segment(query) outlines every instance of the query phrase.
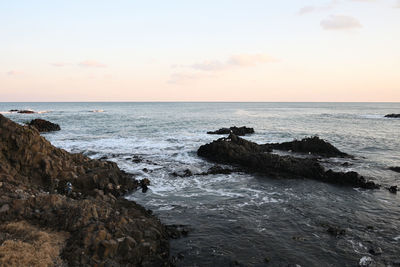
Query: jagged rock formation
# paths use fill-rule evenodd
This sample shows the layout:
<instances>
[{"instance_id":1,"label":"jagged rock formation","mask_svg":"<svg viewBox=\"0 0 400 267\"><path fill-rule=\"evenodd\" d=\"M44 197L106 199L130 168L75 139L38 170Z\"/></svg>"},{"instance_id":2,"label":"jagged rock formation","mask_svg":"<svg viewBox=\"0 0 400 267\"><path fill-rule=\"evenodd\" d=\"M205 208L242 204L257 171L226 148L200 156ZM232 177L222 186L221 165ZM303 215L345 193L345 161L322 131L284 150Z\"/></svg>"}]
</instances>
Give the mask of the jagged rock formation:
<instances>
[{"instance_id":1,"label":"jagged rock formation","mask_svg":"<svg viewBox=\"0 0 400 267\"><path fill-rule=\"evenodd\" d=\"M364 188L377 188L380 186L372 182L368 182L365 178L354 172L341 173L341 172L325 171L323 167L315 159L299 158L288 156L281 156L266 152L268 147L251 142L231 134L226 138L221 138L208 144L202 146L198 149L197 154L212 161L221 163L237 165L249 172L253 172L262 173L271 176L294 178L309 178L329 183L359 187Z\"/></svg>"},{"instance_id":2,"label":"jagged rock formation","mask_svg":"<svg viewBox=\"0 0 400 267\"><path fill-rule=\"evenodd\" d=\"M255 129L244 126L240 127L232 126L234 127L226 128L222 128L218 130L214 131L210 131L206 133L209 134L220 134L218 135L228 134L232 133L238 136L243 136L247 134L253 134Z\"/></svg>"},{"instance_id":3,"label":"jagged rock formation","mask_svg":"<svg viewBox=\"0 0 400 267\"><path fill-rule=\"evenodd\" d=\"M316 136L312 137L308 137L301 140L296 140L289 142L280 143L266 144L272 149L292 151L292 152L309 153L314 154L326 157L350 157L347 153L342 152L331 144Z\"/></svg>"},{"instance_id":4,"label":"jagged rock formation","mask_svg":"<svg viewBox=\"0 0 400 267\"><path fill-rule=\"evenodd\" d=\"M59 125L46 120L40 119L35 119L31 121L30 121L28 125L34 127L40 132L46 132L57 131L61 130L60 126Z\"/></svg>"},{"instance_id":5,"label":"jagged rock formation","mask_svg":"<svg viewBox=\"0 0 400 267\"><path fill-rule=\"evenodd\" d=\"M384 116L387 118L400 118L400 114L388 114Z\"/></svg>"},{"instance_id":6,"label":"jagged rock formation","mask_svg":"<svg viewBox=\"0 0 400 267\"><path fill-rule=\"evenodd\" d=\"M127 192L135 189L140 185L132 177L119 169L115 163L90 159L80 154L72 154L53 146L32 127L21 126L0 115L0 229L6 229L13 222L27 225L39 233L45 232L65 241L58 245L58 249L49 251L45 250L33 257L45 257L53 262L45 265L94 266L162 266L168 264L169 247L167 229L151 213L135 203L119 197ZM0 265L43 266L39 261L25 262L8 254L4 256L3 252L39 246L25 239L21 229L0 231ZM68 181L73 185L73 192L67 196L64 193Z\"/></svg>"}]
</instances>

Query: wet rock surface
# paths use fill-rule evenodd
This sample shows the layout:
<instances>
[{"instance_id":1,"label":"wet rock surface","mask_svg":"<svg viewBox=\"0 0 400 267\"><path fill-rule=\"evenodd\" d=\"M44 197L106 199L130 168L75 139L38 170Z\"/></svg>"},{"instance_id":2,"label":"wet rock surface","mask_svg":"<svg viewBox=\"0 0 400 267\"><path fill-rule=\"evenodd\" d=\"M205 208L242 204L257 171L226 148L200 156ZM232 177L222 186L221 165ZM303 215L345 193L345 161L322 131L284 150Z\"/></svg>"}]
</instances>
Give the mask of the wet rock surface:
<instances>
[{"instance_id":1,"label":"wet rock surface","mask_svg":"<svg viewBox=\"0 0 400 267\"><path fill-rule=\"evenodd\" d=\"M19 222L45 233L65 237L57 250L50 253L46 250L41 251L54 263L49 265L66 266L163 266L168 265L169 248L168 233L164 225L147 210L133 202L121 198L128 191L136 190L140 184L129 175L119 169L115 163L90 159L80 154L71 154L55 147L42 137L36 129L26 126L20 126L0 114L0 228L7 227L12 222ZM32 246L24 237L21 230L14 230L13 235L0 235L0 246L4 249L9 247L11 251ZM0 265L9 265L11 260L18 262L18 258L11 258L0 255ZM33 264L20 261L18 265L43 266L43 264ZM72 190L68 191L68 183L72 183ZM142 181L142 185L148 185L148 181Z\"/></svg>"},{"instance_id":2,"label":"wet rock surface","mask_svg":"<svg viewBox=\"0 0 400 267\"><path fill-rule=\"evenodd\" d=\"M326 157L349 157L351 156L339 150L331 144L320 138L316 136L312 137L308 137L301 140L296 140L289 142L279 143L267 144L270 148L280 150L284 150L294 152L307 153L314 154Z\"/></svg>"},{"instance_id":3,"label":"wet rock surface","mask_svg":"<svg viewBox=\"0 0 400 267\"><path fill-rule=\"evenodd\" d=\"M379 188L379 185L368 181L356 172L335 172L331 170L326 171L318 161L314 159L302 158L298 158L290 156L281 156L274 154L268 152L270 147L263 145L259 145L241 138L231 133L228 138L221 138L208 144L202 146L198 149L197 154L202 157L206 158L210 161L238 166L245 171L250 172L259 173L270 176L292 178L308 178L334 184L364 188L370 189Z\"/></svg>"},{"instance_id":4,"label":"wet rock surface","mask_svg":"<svg viewBox=\"0 0 400 267\"><path fill-rule=\"evenodd\" d=\"M60 126L59 125L46 120L40 119L35 119L31 121L30 121L28 125L34 127L40 132L46 132L57 131L61 130Z\"/></svg>"},{"instance_id":5,"label":"wet rock surface","mask_svg":"<svg viewBox=\"0 0 400 267\"><path fill-rule=\"evenodd\" d=\"M218 130L214 131L210 131L206 133L209 134L220 134L218 135L228 134L232 133L238 136L243 136L247 134L253 134L255 129L244 126L240 127L232 126L234 127L226 128L222 128Z\"/></svg>"},{"instance_id":6,"label":"wet rock surface","mask_svg":"<svg viewBox=\"0 0 400 267\"><path fill-rule=\"evenodd\" d=\"M400 114L388 114L384 116L387 118L400 118Z\"/></svg>"},{"instance_id":7,"label":"wet rock surface","mask_svg":"<svg viewBox=\"0 0 400 267\"><path fill-rule=\"evenodd\" d=\"M400 173L400 167L390 167L389 169L395 172L396 172Z\"/></svg>"}]
</instances>

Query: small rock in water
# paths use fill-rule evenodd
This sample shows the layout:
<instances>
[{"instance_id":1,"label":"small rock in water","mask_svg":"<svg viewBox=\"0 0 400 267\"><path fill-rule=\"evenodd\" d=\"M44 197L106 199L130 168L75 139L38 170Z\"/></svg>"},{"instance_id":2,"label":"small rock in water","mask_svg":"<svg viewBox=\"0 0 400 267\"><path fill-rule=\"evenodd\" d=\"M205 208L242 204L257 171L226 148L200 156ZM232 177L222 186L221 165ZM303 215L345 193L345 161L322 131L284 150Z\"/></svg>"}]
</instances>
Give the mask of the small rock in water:
<instances>
[{"instance_id":1,"label":"small rock in water","mask_svg":"<svg viewBox=\"0 0 400 267\"><path fill-rule=\"evenodd\" d=\"M369 249L369 253L373 255L378 255L382 254L382 249L379 247L373 247Z\"/></svg>"},{"instance_id":2,"label":"small rock in water","mask_svg":"<svg viewBox=\"0 0 400 267\"><path fill-rule=\"evenodd\" d=\"M346 231L345 230L338 227L332 226L330 226L327 230L328 233L332 235L337 237L343 235L345 235Z\"/></svg>"},{"instance_id":3,"label":"small rock in water","mask_svg":"<svg viewBox=\"0 0 400 267\"><path fill-rule=\"evenodd\" d=\"M398 190L398 187L396 186L392 186L386 189L390 190L388 191L395 194L396 194Z\"/></svg>"},{"instance_id":4,"label":"small rock in water","mask_svg":"<svg viewBox=\"0 0 400 267\"><path fill-rule=\"evenodd\" d=\"M389 169L395 172L399 172L400 174L400 167L390 167Z\"/></svg>"},{"instance_id":5,"label":"small rock in water","mask_svg":"<svg viewBox=\"0 0 400 267\"><path fill-rule=\"evenodd\" d=\"M361 258L359 262L359 266L361 267L365 267L372 266L373 262L374 262L372 258L367 256L365 256Z\"/></svg>"},{"instance_id":6,"label":"small rock in water","mask_svg":"<svg viewBox=\"0 0 400 267\"><path fill-rule=\"evenodd\" d=\"M400 118L400 114L388 114L384 116L387 118Z\"/></svg>"}]
</instances>

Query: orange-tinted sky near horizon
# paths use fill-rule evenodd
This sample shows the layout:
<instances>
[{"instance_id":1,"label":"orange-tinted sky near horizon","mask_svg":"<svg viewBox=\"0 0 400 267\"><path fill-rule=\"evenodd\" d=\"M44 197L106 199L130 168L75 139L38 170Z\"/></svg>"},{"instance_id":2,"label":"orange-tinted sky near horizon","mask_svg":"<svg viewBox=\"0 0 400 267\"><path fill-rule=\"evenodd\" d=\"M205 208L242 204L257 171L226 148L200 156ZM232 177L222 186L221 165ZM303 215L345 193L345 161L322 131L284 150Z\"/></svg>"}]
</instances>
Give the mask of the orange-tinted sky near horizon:
<instances>
[{"instance_id":1,"label":"orange-tinted sky near horizon","mask_svg":"<svg viewBox=\"0 0 400 267\"><path fill-rule=\"evenodd\" d=\"M0 101L301 101L400 102L400 0L379 0L251 1L232 0L210 1L140 1L48 1L23 1L0 2Z\"/></svg>"}]
</instances>

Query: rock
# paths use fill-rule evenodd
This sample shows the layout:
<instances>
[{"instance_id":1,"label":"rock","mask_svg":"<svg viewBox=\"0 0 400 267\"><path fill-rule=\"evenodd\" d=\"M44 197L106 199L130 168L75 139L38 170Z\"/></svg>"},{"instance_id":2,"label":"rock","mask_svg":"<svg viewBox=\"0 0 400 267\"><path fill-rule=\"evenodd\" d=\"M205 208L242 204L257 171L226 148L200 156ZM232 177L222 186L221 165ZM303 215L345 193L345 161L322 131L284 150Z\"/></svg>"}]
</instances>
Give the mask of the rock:
<instances>
[{"instance_id":1,"label":"rock","mask_svg":"<svg viewBox=\"0 0 400 267\"><path fill-rule=\"evenodd\" d=\"M295 140L290 142L267 144L269 146L273 149L304 153L309 153L318 155L326 157L349 157L349 155L340 151L335 147L331 144L316 136L313 137L305 138L301 140Z\"/></svg>"},{"instance_id":2,"label":"rock","mask_svg":"<svg viewBox=\"0 0 400 267\"><path fill-rule=\"evenodd\" d=\"M388 114L384 116L387 118L400 118L400 114Z\"/></svg>"},{"instance_id":3,"label":"rock","mask_svg":"<svg viewBox=\"0 0 400 267\"><path fill-rule=\"evenodd\" d=\"M255 129L244 126L240 127L232 126L234 127L226 128L222 128L218 130L214 131L210 131L206 133L209 134L220 134L218 135L228 134L232 133L238 136L243 136L247 134L253 134Z\"/></svg>"},{"instance_id":4,"label":"rock","mask_svg":"<svg viewBox=\"0 0 400 267\"><path fill-rule=\"evenodd\" d=\"M60 126L57 124L55 124L46 120L40 119L34 119L27 125L35 127L39 132L44 132L57 131L61 130Z\"/></svg>"},{"instance_id":5,"label":"rock","mask_svg":"<svg viewBox=\"0 0 400 267\"><path fill-rule=\"evenodd\" d=\"M338 227L333 226L329 226L327 230L328 233L336 237L343 236L341 235L345 235L346 231L345 230Z\"/></svg>"},{"instance_id":6,"label":"rock","mask_svg":"<svg viewBox=\"0 0 400 267\"><path fill-rule=\"evenodd\" d=\"M359 266L361 267L365 267L372 266L372 265L374 262L372 258L367 256L363 256L360 260L359 262Z\"/></svg>"},{"instance_id":7,"label":"rock","mask_svg":"<svg viewBox=\"0 0 400 267\"><path fill-rule=\"evenodd\" d=\"M12 109L10 110L8 111L10 112L18 112L18 109Z\"/></svg>"},{"instance_id":8,"label":"rock","mask_svg":"<svg viewBox=\"0 0 400 267\"><path fill-rule=\"evenodd\" d=\"M373 247L369 249L369 253L373 255L381 255L383 252L381 248L379 247Z\"/></svg>"},{"instance_id":9,"label":"rock","mask_svg":"<svg viewBox=\"0 0 400 267\"><path fill-rule=\"evenodd\" d=\"M145 193L147 192L148 188L148 187L150 184L150 180L146 178L145 178L140 181L140 185L142 188L142 192Z\"/></svg>"},{"instance_id":10,"label":"rock","mask_svg":"<svg viewBox=\"0 0 400 267\"><path fill-rule=\"evenodd\" d=\"M115 163L90 159L81 154L72 154L53 146L34 128L18 125L0 114L0 181L4 184L0 188L0 236L4 225L22 220L39 228L49 234L56 233L66 236L60 245L61 249L57 258L65 260L65 264L55 265L63 266L168 266L169 251L168 234L164 225L148 211L134 202L124 199L123 195L129 191L138 189L140 185L132 176L120 170ZM64 192L68 183L73 185L72 193L67 196L55 192ZM145 250L135 242L140 242L150 244ZM127 242L125 249L129 248L129 253L122 253L123 242ZM42 250L41 255L47 256L48 250ZM124 241L118 241L123 237L131 237ZM25 234L20 233L17 237L23 238ZM26 266L21 262L14 266ZM4 265L0 256L0 266ZM142 181L144 185L149 181Z\"/></svg>"},{"instance_id":11,"label":"rock","mask_svg":"<svg viewBox=\"0 0 400 267\"><path fill-rule=\"evenodd\" d=\"M172 175L175 177L188 177L193 176L193 174L191 170L187 169L186 169L182 171L173 172Z\"/></svg>"},{"instance_id":12,"label":"rock","mask_svg":"<svg viewBox=\"0 0 400 267\"><path fill-rule=\"evenodd\" d=\"M18 110L17 113L26 114L32 114L37 113L31 110Z\"/></svg>"},{"instance_id":13,"label":"rock","mask_svg":"<svg viewBox=\"0 0 400 267\"><path fill-rule=\"evenodd\" d=\"M168 236L173 239L177 239L188 236L189 230L188 226L184 225L166 225Z\"/></svg>"},{"instance_id":14,"label":"rock","mask_svg":"<svg viewBox=\"0 0 400 267\"><path fill-rule=\"evenodd\" d=\"M230 174L235 171L235 170L228 168L224 168L218 165L216 165L212 167L207 170L209 171L201 173L201 175L207 175L224 174Z\"/></svg>"},{"instance_id":15,"label":"rock","mask_svg":"<svg viewBox=\"0 0 400 267\"><path fill-rule=\"evenodd\" d=\"M400 167L390 167L389 169L395 172L399 172L400 174Z\"/></svg>"},{"instance_id":16,"label":"rock","mask_svg":"<svg viewBox=\"0 0 400 267\"><path fill-rule=\"evenodd\" d=\"M10 208L8 204L3 204L5 205L2 205L0 209L0 213L1 213L9 211Z\"/></svg>"},{"instance_id":17,"label":"rock","mask_svg":"<svg viewBox=\"0 0 400 267\"><path fill-rule=\"evenodd\" d=\"M208 144L200 146L197 152L199 156L206 158L211 161L225 164L238 165L248 172L264 174L270 176L274 176L292 178L308 178L318 180L324 182L336 184L370 189L375 188L379 188L379 185L365 180L365 178L354 172L335 172L331 170L325 171L323 167L315 159L299 158L288 156L281 156L265 152L270 149L263 145L259 145L236 136L231 133L228 138L221 138Z\"/></svg>"},{"instance_id":18,"label":"rock","mask_svg":"<svg viewBox=\"0 0 400 267\"><path fill-rule=\"evenodd\" d=\"M398 190L398 187L396 186L392 186L388 188L386 189L388 189L390 193L392 193L396 194Z\"/></svg>"}]
</instances>

